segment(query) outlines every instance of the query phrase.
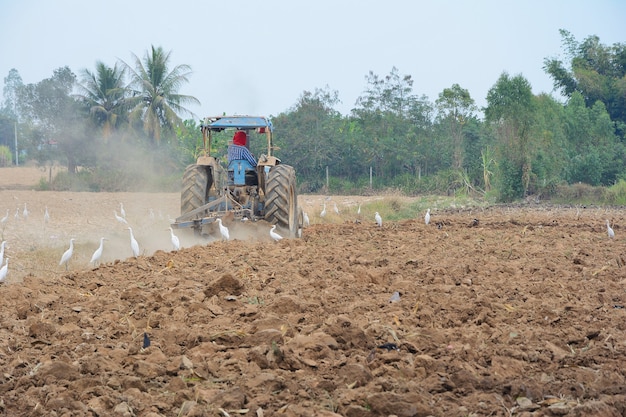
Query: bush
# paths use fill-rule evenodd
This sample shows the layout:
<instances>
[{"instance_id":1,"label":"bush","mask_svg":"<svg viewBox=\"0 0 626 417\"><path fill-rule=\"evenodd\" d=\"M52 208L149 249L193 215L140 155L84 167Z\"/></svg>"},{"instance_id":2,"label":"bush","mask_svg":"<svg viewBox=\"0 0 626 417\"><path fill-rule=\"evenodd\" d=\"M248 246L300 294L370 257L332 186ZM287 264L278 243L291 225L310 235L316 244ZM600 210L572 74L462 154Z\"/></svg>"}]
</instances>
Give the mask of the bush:
<instances>
[{"instance_id":1,"label":"bush","mask_svg":"<svg viewBox=\"0 0 626 417\"><path fill-rule=\"evenodd\" d=\"M75 174L70 174L66 171L57 173L50 183L42 179L39 185L39 190L70 191L113 192L179 192L182 178L182 173L173 173L169 175L156 175L155 173L146 171L138 171L99 169L90 169L92 170L83 169Z\"/></svg>"},{"instance_id":2,"label":"bush","mask_svg":"<svg viewBox=\"0 0 626 417\"><path fill-rule=\"evenodd\" d=\"M577 183L570 185L560 185L556 187L553 199L558 202L570 204L600 204L604 202L606 189L602 187L595 187L591 185L583 183Z\"/></svg>"},{"instance_id":3,"label":"bush","mask_svg":"<svg viewBox=\"0 0 626 417\"><path fill-rule=\"evenodd\" d=\"M617 183L610 187L606 189L605 194L605 199L608 204L615 205L626 205L626 180L620 179Z\"/></svg>"},{"instance_id":4,"label":"bush","mask_svg":"<svg viewBox=\"0 0 626 417\"><path fill-rule=\"evenodd\" d=\"M0 167L4 167L11 166L12 164L12 154L10 148L6 146L0 146Z\"/></svg>"}]
</instances>

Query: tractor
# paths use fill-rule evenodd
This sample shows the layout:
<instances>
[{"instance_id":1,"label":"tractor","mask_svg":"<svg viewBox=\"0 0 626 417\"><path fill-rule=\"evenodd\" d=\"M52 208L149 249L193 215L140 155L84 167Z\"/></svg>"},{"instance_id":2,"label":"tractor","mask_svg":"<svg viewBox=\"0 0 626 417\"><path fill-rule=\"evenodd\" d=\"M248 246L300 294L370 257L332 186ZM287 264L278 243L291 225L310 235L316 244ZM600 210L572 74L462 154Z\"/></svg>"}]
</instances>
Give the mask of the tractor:
<instances>
[{"instance_id":1,"label":"tractor","mask_svg":"<svg viewBox=\"0 0 626 417\"><path fill-rule=\"evenodd\" d=\"M183 174L181 197L181 214L171 226L178 229L192 228L197 236L206 236L209 225L227 216L229 221L252 222L264 220L274 225L286 235L293 238L301 237L303 222L302 212L298 207L296 187L296 173L293 167L282 163L273 153L276 148L272 143L273 125L267 117L245 116L220 116L205 118L200 127L203 140L203 147L196 163L188 166ZM234 153L236 159L231 155L229 146L229 160L224 163L210 153L215 133L224 131L240 133L245 131L248 141L243 146L249 150L249 141L258 138L267 140L267 153L260 155L257 162L252 158L245 158L238 153Z\"/></svg>"}]
</instances>

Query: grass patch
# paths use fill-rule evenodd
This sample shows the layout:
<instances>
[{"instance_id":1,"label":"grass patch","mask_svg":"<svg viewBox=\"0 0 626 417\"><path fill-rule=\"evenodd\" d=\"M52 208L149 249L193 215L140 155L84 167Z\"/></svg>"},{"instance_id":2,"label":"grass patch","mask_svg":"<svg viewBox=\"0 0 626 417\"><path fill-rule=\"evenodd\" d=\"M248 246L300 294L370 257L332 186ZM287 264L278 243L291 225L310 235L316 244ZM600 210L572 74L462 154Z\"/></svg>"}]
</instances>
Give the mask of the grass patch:
<instances>
[{"instance_id":1,"label":"grass patch","mask_svg":"<svg viewBox=\"0 0 626 417\"><path fill-rule=\"evenodd\" d=\"M486 201L475 200L466 196L461 198L456 197L434 196L430 195L413 198L396 196L390 196L379 199L372 202L364 203L361 208L361 214L366 219L374 219L375 212L379 213L384 221L396 221L412 219L422 219L429 208L433 211L448 209L453 209L469 207L483 207L490 204Z\"/></svg>"}]
</instances>

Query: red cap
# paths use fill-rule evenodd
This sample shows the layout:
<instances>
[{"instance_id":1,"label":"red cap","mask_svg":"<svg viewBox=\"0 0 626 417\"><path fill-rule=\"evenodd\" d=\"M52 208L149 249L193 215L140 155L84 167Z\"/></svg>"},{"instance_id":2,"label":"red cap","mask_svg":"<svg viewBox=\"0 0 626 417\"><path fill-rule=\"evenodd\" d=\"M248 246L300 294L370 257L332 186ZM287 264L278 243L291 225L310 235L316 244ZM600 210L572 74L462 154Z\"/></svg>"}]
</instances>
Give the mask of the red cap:
<instances>
[{"instance_id":1,"label":"red cap","mask_svg":"<svg viewBox=\"0 0 626 417\"><path fill-rule=\"evenodd\" d=\"M242 146L246 146L246 142L247 136L245 132L246 131L237 131L234 135L233 140L233 144L236 145Z\"/></svg>"}]
</instances>

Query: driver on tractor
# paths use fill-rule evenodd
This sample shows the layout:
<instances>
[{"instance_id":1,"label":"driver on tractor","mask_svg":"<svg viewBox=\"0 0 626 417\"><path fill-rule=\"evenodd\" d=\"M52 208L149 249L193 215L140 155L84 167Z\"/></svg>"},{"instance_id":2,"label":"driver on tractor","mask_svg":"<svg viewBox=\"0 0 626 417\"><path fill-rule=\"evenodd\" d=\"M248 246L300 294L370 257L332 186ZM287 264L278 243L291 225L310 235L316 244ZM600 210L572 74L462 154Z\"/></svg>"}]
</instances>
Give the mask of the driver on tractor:
<instances>
[{"instance_id":1,"label":"driver on tractor","mask_svg":"<svg viewBox=\"0 0 626 417\"><path fill-rule=\"evenodd\" d=\"M246 132L242 130L237 130L233 137L232 144L228 148L228 158L229 162L235 160L245 160L249 162L253 166L251 167L256 167L257 163L256 159L252 154L247 147L247 136Z\"/></svg>"}]
</instances>

